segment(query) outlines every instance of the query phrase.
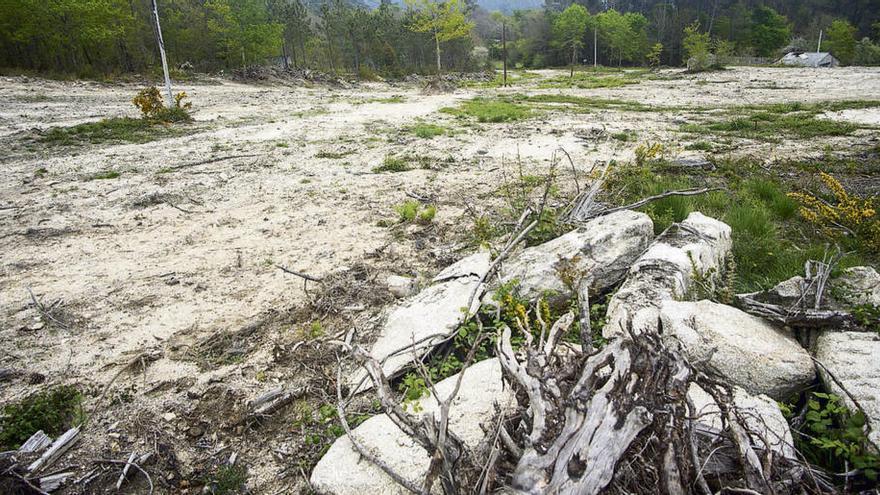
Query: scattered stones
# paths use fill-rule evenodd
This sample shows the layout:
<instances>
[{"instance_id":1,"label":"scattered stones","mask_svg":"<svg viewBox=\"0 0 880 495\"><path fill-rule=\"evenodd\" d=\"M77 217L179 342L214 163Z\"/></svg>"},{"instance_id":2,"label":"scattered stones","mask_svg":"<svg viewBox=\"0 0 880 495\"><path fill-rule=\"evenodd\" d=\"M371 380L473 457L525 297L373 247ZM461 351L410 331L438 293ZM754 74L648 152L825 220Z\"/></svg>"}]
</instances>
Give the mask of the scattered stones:
<instances>
[{"instance_id":1,"label":"scattered stones","mask_svg":"<svg viewBox=\"0 0 880 495\"><path fill-rule=\"evenodd\" d=\"M464 443L470 449L479 449L486 436L481 425L488 426L496 414L496 405L502 409L513 402L512 390L504 387L501 366L497 359L490 359L475 364L465 371L459 392L450 408L449 427ZM396 483L378 467L360 456L345 434L336 441L313 469L310 481L319 493L336 495L385 494L403 494L408 492ZM423 481L430 464L428 453L410 437L398 428L387 415L382 414L369 419L353 430L354 435L364 447L379 457L398 473L417 484ZM447 397L453 392L458 374L437 383L436 388L440 397ZM436 414L439 410L439 405L432 395L419 400L422 414Z\"/></svg>"},{"instance_id":2,"label":"scattered stones","mask_svg":"<svg viewBox=\"0 0 880 495\"><path fill-rule=\"evenodd\" d=\"M657 331L659 305L663 300L682 299L690 292L694 270L706 275L720 272L731 248L731 230L728 225L694 211L682 222L672 226L652 244L630 269L628 277L608 304L608 322L603 329L603 335L607 338L623 334L625 329L631 324L634 332Z\"/></svg>"},{"instance_id":3,"label":"scattered stones","mask_svg":"<svg viewBox=\"0 0 880 495\"><path fill-rule=\"evenodd\" d=\"M397 298L400 299L408 297L417 293L418 288L417 279L395 275L392 275L387 278L386 282L389 292Z\"/></svg>"},{"instance_id":4,"label":"scattered stones","mask_svg":"<svg viewBox=\"0 0 880 495\"><path fill-rule=\"evenodd\" d=\"M880 334L865 332L841 332L827 331L818 336L815 352L816 359L821 365L817 367L825 388L839 396L851 410L857 410L853 397L864 410L871 428L869 439L880 451L880 391L880 340Z\"/></svg>"},{"instance_id":5,"label":"scattered stones","mask_svg":"<svg viewBox=\"0 0 880 495\"><path fill-rule=\"evenodd\" d=\"M662 324L662 335L668 344L680 343L682 352L694 367L704 367L719 373L733 384L741 387L751 394L765 394L777 400L783 400L808 386L815 377L814 365L809 355L787 331L777 328L763 320L732 307L707 301L693 302L681 302L668 300L662 302L659 314Z\"/></svg>"},{"instance_id":6,"label":"scattered stones","mask_svg":"<svg viewBox=\"0 0 880 495\"><path fill-rule=\"evenodd\" d=\"M577 280L584 276L589 277L591 290L600 290L610 287L620 281L636 258L647 248L653 236L653 223L647 215L632 211L619 211L590 221L582 227L543 244L525 249L505 264L501 272L502 282L518 280L521 295L531 300L536 299L545 292L552 291L564 297L571 296L571 280Z\"/></svg>"},{"instance_id":7,"label":"scattered stones","mask_svg":"<svg viewBox=\"0 0 880 495\"><path fill-rule=\"evenodd\" d=\"M796 458L791 431L776 402L766 395L751 395L741 388L735 386L734 391L733 404L740 415L744 418L754 445L762 449L770 448L775 454L791 459ZM698 429L703 432L720 436L724 431L720 409L712 397L696 384L691 384L687 396L694 406L694 410L690 414L696 418L696 424Z\"/></svg>"},{"instance_id":8,"label":"scattered stones","mask_svg":"<svg viewBox=\"0 0 880 495\"><path fill-rule=\"evenodd\" d=\"M388 310L378 337L370 351L371 356L383 363L383 370L387 376L392 376L418 356L425 354L439 342L455 331L465 316L472 294L476 293L471 309L475 311L480 302L481 285L480 279L490 266L490 258L488 252L480 252L463 259L444 270L437 277L438 281L415 295L396 304ZM368 386L365 372L360 370L353 374L350 382L351 386Z\"/></svg>"}]
</instances>

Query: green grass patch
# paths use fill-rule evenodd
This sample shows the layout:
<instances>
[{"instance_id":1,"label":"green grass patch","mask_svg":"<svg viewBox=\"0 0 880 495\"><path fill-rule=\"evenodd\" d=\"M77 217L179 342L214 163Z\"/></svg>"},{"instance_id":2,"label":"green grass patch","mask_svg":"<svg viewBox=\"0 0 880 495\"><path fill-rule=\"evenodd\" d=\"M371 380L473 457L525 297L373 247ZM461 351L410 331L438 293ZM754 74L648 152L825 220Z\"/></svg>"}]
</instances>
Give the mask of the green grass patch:
<instances>
[{"instance_id":1,"label":"green grass patch","mask_svg":"<svg viewBox=\"0 0 880 495\"><path fill-rule=\"evenodd\" d=\"M541 82L537 86L542 89L563 88L595 89L606 88L616 88L634 84L639 84L640 81L634 78L615 76L598 76L586 74L582 72L576 72L573 78L566 76L555 77Z\"/></svg>"},{"instance_id":2,"label":"green grass patch","mask_svg":"<svg viewBox=\"0 0 880 495\"><path fill-rule=\"evenodd\" d=\"M825 102L811 104L796 102L738 106L727 109L716 116L720 120L694 122L682 125L680 131L701 135L720 135L772 142L777 142L783 137L795 139L808 139L827 136L846 136L864 127L853 123L821 118L821 113L845 110L871 108L880 106L880 101L867 100L861 101L851 101ZM707 109L694 109L699 113L704 113Z\"/></svg>"},{"instance_id":3,"label":"green grass patch","mask_svg":"<svg viewBox=\"0 0 880 495\"><path fill-rule=\"evenodd\" d=\"M181 127L157 123L149 120L129 118L125 117L105 119L95 122L80 124L68 127L53 127L37 138L37 142L52 146L72 146L86 144L101 144L111 142L144 143L159 139L182 135L186 132Z\"/></svg>"},{"instance_id":4,"label":"green grass patch","mask_svg":"<svg viewBox=\"0 0 880 495\"><path fill-rule=\"evenodd\" d=\"M427 224L431 223L436 215L437 209L435 205L424 205L420 202L415 200L408 200L394 207L394 209L397 213L401 223L408 223L416 221L421 224Z\"/></svg>"},{"instance_id":5,"label":"green grass patch","mask_svg":"<svg viewBox=\"0 0 880 495\"><path fill-rule=\"evenodd\" d=\"M377 166L372 169L373 173L394 172L404 172L412 169L408 160L403 157L388 155L384 159L382 164Z\"/></svg>"},{"instance_id":6,"label":"green grass patch","mask_svg":"<svg viewBox=\"0 0 880 495\"><path fill-rule=\"evenodd\" d=\"M577 96L561 94L543 94L541 95L516 95L513 97L514 101L535 104L549 104L554 106L541 107L539 108L559 109L578 112L589 112L593 110L601 110L605 109L637 112L660 111L667 110L666 107L653 106L637 102L623 100L593 97Z\"/></svg>"},{"instance_id":7,"label":"green grass patch","mask_svg":"<svg viewBox=\"0 0 880 495\"><path fill-rule=\"evenodd\" d=\"M82 422L83 416L82 405L82 396L76 388L69 386L61 386L34 394L19 402L4 406L0 415L0 451L15 450L36 432L41 430L51 437L56 437L71 427Z\"/></svg>"},{"instance_id":8,"label":"green grass patch","mask_svg":"<svg viewBox=\"0 0 880 495\"><path fill-rule=\"evenodd\" d=\"M430 139L434 137L444 135L448 133L448 130L444 127L435 124L419 123L408 128L410 132L420 138L426 139Z\"/></svg>"},{"instance_id":9,"label":"green grass patch","mask_svg":"<svg viewBox=\"0 0 880 495\"><path fill-rule=\"evenodd\" d=\"M637 134L633 132L624 131L622 132L612 133L611 138L618 141L624 142L637 141Z\"/></svg>"},{"instance_id":10,"label":"green grass patch","mask_svg":"<svg viewBox=\"0 0 880 495\"><path fill-rule=\"evenodd\" d=\"M732 253L736 266L735 291L749 292L768 288L783 280L802 273L804 264L808 259L822 259L830 241L799 217L797 203L786 195L790 190L789 186L754 163L746 161L723 161L718 162L718 169L704 177L682 175L673 168L666 169L662 162L642 167L624 166L614 171L606 186L609 191L625 191L614 201L623 204L667 191L701 187L720 187L725 189L698 196L672 196L654 202L642 208L653 220L656 234L661 232L674 222L682 222L692 211L698 211L731 225L733 245ZM865 264L872 255L855 245L842 245L849 254L842 260L841 267Z\"/></svg>"},{"instance_id":11,"label":"green grass patch","mask_svg":"<svg viewBox=\"0 0 880 495\"><path fill-rule=\"evenodd\" d=\"M533 116L533 111L527 106L511 102L506 99L499 99L483 98L479 97L465 102L456 108L445 107L439 111L460 117L468 117L473 118L482 123L496 123L522 120Z\"/></svg>"}]
</instances>

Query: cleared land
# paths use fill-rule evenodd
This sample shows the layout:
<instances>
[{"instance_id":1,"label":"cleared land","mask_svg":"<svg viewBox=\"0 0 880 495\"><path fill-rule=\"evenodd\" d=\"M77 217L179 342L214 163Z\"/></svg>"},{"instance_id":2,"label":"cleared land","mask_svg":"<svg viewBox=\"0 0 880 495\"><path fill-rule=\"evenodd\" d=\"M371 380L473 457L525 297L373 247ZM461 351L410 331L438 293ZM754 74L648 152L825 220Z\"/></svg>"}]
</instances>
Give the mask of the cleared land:
<instances>
[{"instance_id":1,"label":"cleared land","mask_svg":"<svg viewBox=\"0 0 880 495\"><path fill-rule=\"evenodd\" d=\"M632 161L638 143L663 142L668 157L699 154L726 158L750 157L768 168L783 160L821 161L831 154L876 153L880 123L880 69L852 68L830 70L739 68L700 75L682 75L680 71L583 73L572 88L561 71L518 72L511 88L476 82L451 93L425 95L417 85L365 83L350 88L267 86L212 80L181 86L193 101L195 123L144 128L127 121L95 127L74 127L108 118L138 117L130 101L140 86L0 79L0 140L4 149L0 179L0 322L0 367L23 372L0 391L3 402L24 397L39 373L49 383L77 384L86 391L85 408L92 419L81 447L92 457L120 456L144 442L163 444L164 487L197 484L212 476L220 459L236 451L249 467L250 486L262 494L305 482L311 464L336 434L331 413L321 408L335 391L324 386L334 373L333 348L320 340L355 329L356 340L367 340L381 304L391 300L382 282L391 273L427 277L476 248L473 213L504 208L499 189L545 173L559 147L569 153L582 181L595 164ZM247 402L280 385L303 389L300 398L269 418L246 418ZM400 224L395 207L414 197L437 208L433 221ZM336 283L337 292L316 301L315 285L280 270L278 265ZM877 172L844 178L843 183L871 196L880 189ZM54 320L45 321L28 291L51 311ZM103 387L122 371L100 402Z\"/></svg>"}]
</instances>

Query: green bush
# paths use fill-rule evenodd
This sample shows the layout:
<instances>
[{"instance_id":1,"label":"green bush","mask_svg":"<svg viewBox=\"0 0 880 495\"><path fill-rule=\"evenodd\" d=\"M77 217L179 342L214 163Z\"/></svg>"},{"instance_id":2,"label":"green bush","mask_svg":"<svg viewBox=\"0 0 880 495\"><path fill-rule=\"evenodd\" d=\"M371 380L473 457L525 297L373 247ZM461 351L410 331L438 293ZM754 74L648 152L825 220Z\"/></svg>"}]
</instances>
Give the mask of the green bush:
<instances>
[{"instance_id":1,"label":"green bush","mask_svg":"<svg viewBox=\"0 0 880 495\"><path fill-rule=\"evenodd\" d=\"M82 397L79 391L71 386L60 386L52 389L34 394L19 402L10 404L3 407L0 417L0 451L12 450L16 449L33 434L41 430L48 435L54 437L60 435L67 429L81 421L82 415L81 407Z\"/></svg>"}]
</instances>

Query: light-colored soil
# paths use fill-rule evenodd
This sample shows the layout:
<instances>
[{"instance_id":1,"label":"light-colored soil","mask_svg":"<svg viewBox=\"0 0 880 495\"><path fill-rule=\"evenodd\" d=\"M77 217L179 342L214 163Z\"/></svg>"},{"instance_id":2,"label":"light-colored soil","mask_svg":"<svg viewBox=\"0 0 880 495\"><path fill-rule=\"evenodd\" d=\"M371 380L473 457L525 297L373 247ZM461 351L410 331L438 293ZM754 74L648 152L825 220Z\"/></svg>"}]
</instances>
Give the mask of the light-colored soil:
<instances>
[{"instance_id":1,"label":"light-colored soil","mask_svg":"<svg viewBox=\"0 0 880 495\"><path fill-rule=\"evenodd\" d=\"M288 422L266 433L198 419L198 414L222 416L269 389L301 378L308 370L278 358L278 347L297 340L296 320L276 317L307 302L302 280L277 269L278 264L322 278L363 262L376 268L378 291L385 274L427 275L473 248L464 235L470 224L465 208L486 209L499 186L516 171L517 156L528 173L545 172L556 149L564 148L582 172L599 162L632 159L635 143L613 140L609 134L634 130L639 142L661 141L677 152L696 138L677 132L689 107L880 98L880 70L855 68L829 70L742 68L722 72L665 79L644 79L638 84L599 90L540 90L533 84L500 90L462 89L450 94L422 95L418 87L371 82L346 89L246 85L220 80L180 87L191 96L196 121L187 135L140 144L50 147L29 140L35 130L137 114L130 101L138 86L0 79L0 141L7 151L0 161L0 367L44 375L48 383L76 383L88 390L86 408L91 410L104 386L128 363L135 360L135 372L121 374L93 415L82 451L122 457L147 439L139 433L144 423L163 434L178 460L178 475L196 485L206 459L236 452L251 469L250 485L256 493L284 493L303 483L295 452L279 453L296 433ZM465 124L438 110L478 95L552 93L558 92L681 107L677 112L630 112L600 110L586 114L546 112L537 118L505 124ZM838 150L876 145L876 129L858 131L854 136L774 144L742 141L730 153L767 160L820 155L827 144ZM194 349L205 339L268 320L240 358L206 364ZM407 193L433 198L439 209L433 227L379 227L379 220L395 218L393 206L407 199ZM400 173L371 173L387 154L431 156L431 166ZM415 137L405 128L421 120L451 127L455 134L427 140ZM22 378L0 385L0 401L12 401L38 388ZM42 323L27 289L48 306L60 298L56 313L66 324ZM878 124L877 108L828 115L865 124ZM229 389L229 403L205 398L219 384ZM93 174L109 170L121 172L116 179L88 180ZM106 435L109 424L129 432L120 439ZM346 153L342 158L317 158L321 152ZM194 424L206 430L203 435L186 435ZM539 70L543 78L564 72ZM306 344L296 351L308 353L315 348ZM378 101L400 95L402 102ZM328 335L349 329L325 328Z\"/></svg>"}]
</instances>

